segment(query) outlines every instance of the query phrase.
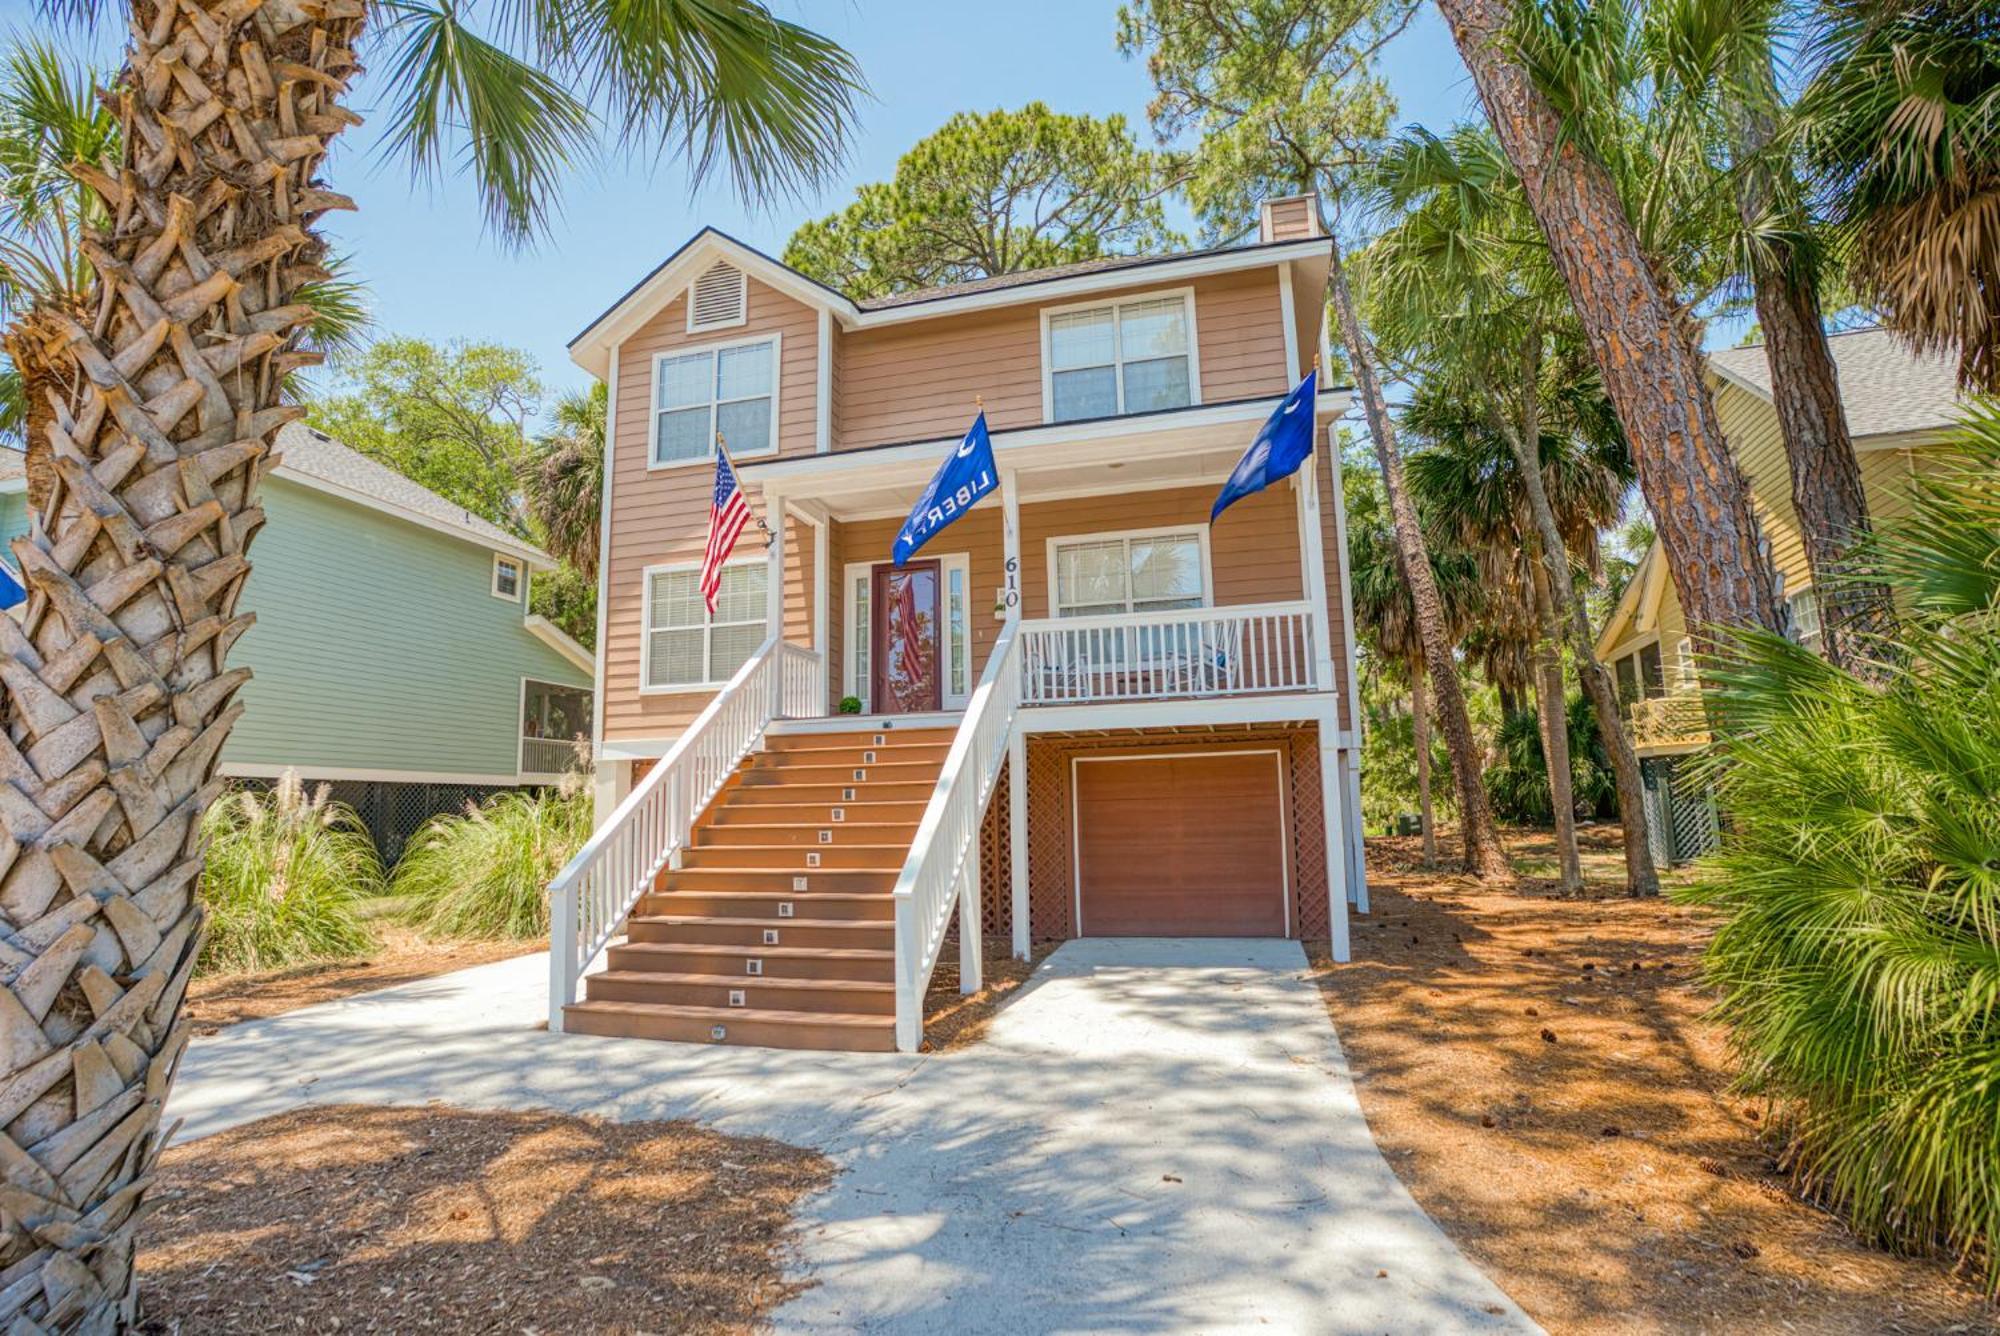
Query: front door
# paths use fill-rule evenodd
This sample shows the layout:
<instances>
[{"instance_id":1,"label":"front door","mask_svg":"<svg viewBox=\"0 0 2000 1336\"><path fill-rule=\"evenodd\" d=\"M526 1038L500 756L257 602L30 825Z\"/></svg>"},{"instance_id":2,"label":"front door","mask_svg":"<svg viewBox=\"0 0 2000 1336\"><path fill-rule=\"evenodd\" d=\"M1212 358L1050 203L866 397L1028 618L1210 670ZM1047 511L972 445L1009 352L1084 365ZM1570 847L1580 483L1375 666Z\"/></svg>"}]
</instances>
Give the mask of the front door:
<instances>
[{"instance_id":1,"label":"front door","mask_svg":"<svg viewBox=\"0 0 2000 1336\"><path fill-rule=\"evenodd\" d=\"M872 619L871 670L871 703L878 713L901 713L939 710L942 706L941 601L941 573L938 561L911 562L899 569L888 564L875 567L872 574L872 606L878 611Z\"/></svg>"}]
</instances>

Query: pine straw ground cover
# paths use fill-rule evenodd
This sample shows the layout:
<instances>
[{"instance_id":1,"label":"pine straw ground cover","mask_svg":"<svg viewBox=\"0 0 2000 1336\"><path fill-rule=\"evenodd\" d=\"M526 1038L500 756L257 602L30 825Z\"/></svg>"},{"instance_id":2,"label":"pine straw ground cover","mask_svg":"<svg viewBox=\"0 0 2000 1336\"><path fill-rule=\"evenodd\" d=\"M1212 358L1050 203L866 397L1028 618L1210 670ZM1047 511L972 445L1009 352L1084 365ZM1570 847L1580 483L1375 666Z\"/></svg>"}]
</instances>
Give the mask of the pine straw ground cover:
<instances>
[{"instance_id":1,"label":"pine straw ground cover","mask_svg":"<svg viewBox=\"0 0 2000 1336\"><path fill-rule=\"evenodd\" d=\"M1035 969L1059 943L1041 943L1031 946L1031 960L1024 962L1013 957L1011 939L998 937L983 938L982 989L969 996L960 994L959 959L956 941L947 943L935 968L925 996L924 1052L948 1052L970 1047L982 1040L999 1010L1027 981Z\"/></svg>"},{"instance_id":2,"label":"pine straw ground cover","mask_svg":"<svg viewBox=\"0 0 2000 1336\"><path fill-rule=\"evenodd\" d=\"M799 1200L829 1184L835 1170L821 1155L765 1139L730 1137L685 1121L617 1124L563 1115L327 1106L276 1116L177 1147L164 1157L139 1260L143 1331L207 1336L284 1331L345 1332L734 1333L748 1331L793 1291L782 1275L786 1233Z\"/></svg>"},{"instance_id":3,"label":"pine straw ground cover","mask_svg":"<svg viewBox=\"0 0 2000 1336\"><path fill-rule=\"evenodd\" d=\"M1555 869L1548 836L1508 835L1521 883L1515 891L1485 890L1469 879L1419 869L1416 839L1369 840L1372 915L1355 918L1352 964L1316 970L1376 1140L1425 1210L1521 1305L1552 1332L1745 1331L1888 1332L2000 1330L2000 1311L1983 1303L1972 1285L1934 1260L1898 1258L1855 1241L1834 1218L1794 1196L1759 1136L1761 1109L1731 1093L1723 1035L1703 1019L1714 1001L1697 977L1706 930L1701 911L1660 900L1631 900L1615 888L1621 860L1613 827L1586 831L1590 896L1566 901L1538 873Z\"/></svg>"}]
</instances>

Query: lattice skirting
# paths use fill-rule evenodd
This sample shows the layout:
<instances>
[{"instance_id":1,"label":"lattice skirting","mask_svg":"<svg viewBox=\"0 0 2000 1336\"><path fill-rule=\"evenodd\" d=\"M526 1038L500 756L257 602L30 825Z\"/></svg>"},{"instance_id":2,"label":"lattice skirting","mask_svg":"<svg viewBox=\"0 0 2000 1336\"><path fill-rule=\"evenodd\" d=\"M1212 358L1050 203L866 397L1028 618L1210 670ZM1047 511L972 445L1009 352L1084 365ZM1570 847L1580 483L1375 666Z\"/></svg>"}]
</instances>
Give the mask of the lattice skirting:
<instances>
[{"instance_id":1,"label":"lattice skirting","mask_svg":"<svg viewBox=\"0 0 2000 1336\"><path fill-rule=\"evenodd\" d=\"M368 831L385 866L392 866L401 856L411 838L434 816L463 814L469 805L477 805L513 786L490 786L459 784L345 780L319 781L307 775L303 781L309 795L325 784L333 800L352 807ZM261 779L236 780L240 786L267 789L276 781Z\"/></svg>"},{"instance_id":2,"label":"lattice skirting","mask_svg":"<svg viewBox=\"0 0 2000 1336\"><path fill-rule=\"evenodd\" d=\"M1071 761L1076 755L1111 750L1137 752L1168 747L1188 751L1203 747L1236 748L1247 742L1276 743L1288 754L1292 885L1292 936L1325 937L1329 933L1325 858L1329 827L1321 801L1317 728L1311 725L1274 727L1132 730L1089 735L1039 734L1028 738L1029 909L1032 939L1039 941L1065 940L1075 935L1072 842ZM982 921L988 936L1009 937L1012 932L1012 897L1008 823L1010 774L1004 772L986 816L981 853Z\"/></svg>"}]
</instances>

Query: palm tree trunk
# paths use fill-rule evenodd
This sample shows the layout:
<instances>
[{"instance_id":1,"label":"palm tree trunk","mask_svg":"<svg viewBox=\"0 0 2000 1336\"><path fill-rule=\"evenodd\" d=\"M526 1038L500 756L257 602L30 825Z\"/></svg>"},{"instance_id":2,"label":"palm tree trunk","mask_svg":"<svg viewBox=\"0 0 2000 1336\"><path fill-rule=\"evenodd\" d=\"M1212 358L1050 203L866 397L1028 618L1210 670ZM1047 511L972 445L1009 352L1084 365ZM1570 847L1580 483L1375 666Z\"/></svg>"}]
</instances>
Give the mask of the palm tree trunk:
<instances>
[{"instance_id":1,"label":"palm tree trunk","mask_svg":"<svg viewBox=\"0 0 2000 1336\"><path fill-rule=\"evenodd\" d=\"M1561 887L1566 895L1578 895L1584 890L1577 837L1573 774L1567 731L1566 692L1559 648L1560 630L1542 562L1537 562L1532 573L1537 616L1541 632L1535 644L1536 692L1555 831Z\"/></svg>"},{"instance_id":2,"label":"palm tree trunk","mask_svg":"<svg viewBox=\"0 0 2000 1336\"><path fill-rule=\"evenodd\" d=\"M189 1030L180 1005L201 944L199 817L222 787L215 761L242 707L232 699L250 674L224 660L253 617L236 609L249 569L245 549L264 517L256 499L277 429L302 411L279 403L283 373L313 359L295 349L309 310L288 300L301 282L318 275L323 248L308 224L342 200L319 189L313 177L333 138L356 118L339 107L365 11L362 0L235 0L230 4L132 0L129 67L115 94L126 131L120 172L86 171L115 225L84 245L99 278L88 325L69 321L56 373L68 392L47 433L58 476L29 539L17 545L30 595L22 622L0 617L0 679L5 679L0 902L12 987L0 1001L0 1116L15 1152L0 1210L0 1255L16 1326L54 1332L104 1332L134 1322L133 1248L143 1193L162 1145L157 1125Z\"/></svg>"},{"instance_id":3,"label":"palm tree trunk","mask_svg":"<svg viewBox=\"0 0 2000 1336\"><path fill-rule=\"evenodd\" d=\"M1428 869L1436 866L1438 860L1432 792L1429 713L1426 697L1426 675L1419 661L1411 666L1411 711L1413 744L1415 749L1419 799L1423 866Z\"/></svg>"},{"instance_id":4,"label":"palm tree trunk","mask_svg":"<svg viewBox=\"0 0 2000 1336\"><path fill-rule=\"evenodd\" d=\"M1787 456L1793 502L1820 611L1823 649L1831 662L1855 672L1868 672L1870 640L1878 643L1893 632L1897 615L1887 585L1850 579L1843 569L1854 546L1869 535L1870 519L1862 478L1841 399L1836 369L1828 346L1816 278L1792 245L1781 239L1753 250L1752 265L1756 309L1765 340L1775 407ZM1769 114L1740 103L1734 110L1738 164L1746 166L1737 195L1738 216L1752 229L1761 222L1772 195L1761 159L1775 134ZM1768 100L1778 97L1768 57L1759 67Z\"/></svg>"},{"instance_id":5,"label":"palm tree trunk","mask_svg":"<svg viewBox=\"0 0 2000 1336\"><path fill-rule=\"evenodd\" d=\"M1460 813L1465 870L1484 879L1507 880L1512 877L1483 784L1452 645L1445 634L1443 615L1426 544L1407 486L1401 457L1368 347L1355 313L1338 241L1332 242L1328 285L1390 503L1403 574L1410 588L1439 720L1451 760Z\"/></svg>"},{"instance_id":6,"label":"palm tree trunk","mask_svg":"<svg viewBox=\"0 0 2000 1336\"><path fill-rule=\"evenodd\" d=\"M1498 135L1521 180L1584 328L1601 375L1633 450L1643 492L1657 521L1659 538L1693 634L1706 645L1720 629L1739 625L1781 629L1778 597L1744 479L1720 430L1690 323L1650 263L1609 174L1563 131L1556 112L1503 47L1510 8L1506 0L1438 0Z\"/></svg>"},{"instance_id":7,"label":"palm tree trunk","mask_svg":"<svg viewBox=\"0 0 2000 1336\"><path fill-rule=\"evenodd\" d=\"M40 336L44 322L39 312L29 312L6 331L4 340L6 352L20 379L22 397L25 452L24 466L29 510L40 510L54 486L55 470L49 430L57 421L52 396L60 393L60 386L49 364L48 353Z\"/></svg>"}]
</instances>

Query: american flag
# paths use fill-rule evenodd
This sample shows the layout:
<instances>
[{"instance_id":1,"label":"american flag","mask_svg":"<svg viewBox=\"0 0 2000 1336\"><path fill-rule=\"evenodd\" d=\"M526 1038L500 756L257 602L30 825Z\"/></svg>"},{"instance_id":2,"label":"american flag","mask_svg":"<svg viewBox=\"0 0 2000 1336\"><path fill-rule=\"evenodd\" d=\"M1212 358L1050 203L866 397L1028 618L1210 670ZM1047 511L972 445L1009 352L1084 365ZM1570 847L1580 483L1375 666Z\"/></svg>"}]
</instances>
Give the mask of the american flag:
<instances>
[{"instance_id":1,"label":"american flag","mask_svg":"<svg viewBox=\"0 0 2000 1336\"><path fill-rule=\"evenodd\" d=\"M700 573L700 586L710 616L715 613L723 568L742 530L751 518L751 513L728 456L718 451L707 545Z\"/></svg>"}]
</instances>

